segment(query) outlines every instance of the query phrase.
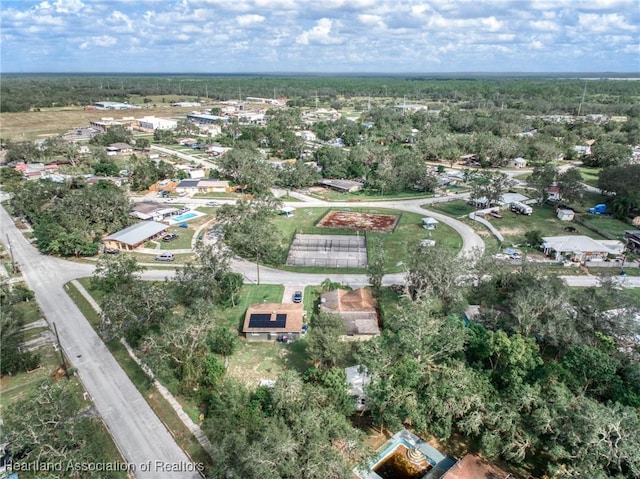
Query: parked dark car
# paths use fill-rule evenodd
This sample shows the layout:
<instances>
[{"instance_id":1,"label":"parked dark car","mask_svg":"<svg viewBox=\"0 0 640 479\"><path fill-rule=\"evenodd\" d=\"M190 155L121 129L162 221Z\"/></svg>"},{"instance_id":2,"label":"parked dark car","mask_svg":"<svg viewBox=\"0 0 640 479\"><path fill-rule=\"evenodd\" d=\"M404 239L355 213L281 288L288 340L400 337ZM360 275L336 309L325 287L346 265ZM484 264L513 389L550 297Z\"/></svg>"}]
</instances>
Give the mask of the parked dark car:
<instances>
[{"instance_id":1,"label":"parked dark car","mask_svg":"<svg viewBox=\"0 0 640 479\"><path fill-rule=\"evenodd\" d=\"M120 250L116 248L104 248L103 252L105 253L103 254L119 254Z\"/></svg>"},{"instance_id":2,"label":"parked dark car","mask_svg":"<svg viewBox=\"0 0 640 479\"><path fill-rule=\"evenodd\" d=\"M162 237L162 241L167 242L169 242L178 239L178 234L172 233L170 234L168 234Z\"/></svg>"},{"instance_id":3,"label":"parked dark car","mask_svg":"<svg viewBox=\"0 0 640 479\"><path fill-rule=\"evenodd\" d=\"M293 302L296 303L301 303L303 298L302 292L300 291L295 291L293 295Z\"/></svg>"}]
</instances>

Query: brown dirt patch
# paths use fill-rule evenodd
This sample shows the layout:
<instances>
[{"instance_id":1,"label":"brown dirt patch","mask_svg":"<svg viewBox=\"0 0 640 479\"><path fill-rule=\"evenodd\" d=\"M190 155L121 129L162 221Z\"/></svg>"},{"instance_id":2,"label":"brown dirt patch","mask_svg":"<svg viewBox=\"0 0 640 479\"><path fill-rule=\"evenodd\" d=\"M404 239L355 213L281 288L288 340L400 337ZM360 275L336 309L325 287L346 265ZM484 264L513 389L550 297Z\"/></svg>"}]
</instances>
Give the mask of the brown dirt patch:
<instances>
[{"instance_id":1,"label":"brown dirt patch","mask_svg":"<svg viewBox=\"0 0 640 479\"><path fill-rule=\"evenodd\" d=\"M394 230L399 218L398 216L390 215L362 213L358 212L338 211L331 211L320 220L317 225L318 227L342 229L347 229L367 231L390 232Z\"/></svg>"}]
</instances>

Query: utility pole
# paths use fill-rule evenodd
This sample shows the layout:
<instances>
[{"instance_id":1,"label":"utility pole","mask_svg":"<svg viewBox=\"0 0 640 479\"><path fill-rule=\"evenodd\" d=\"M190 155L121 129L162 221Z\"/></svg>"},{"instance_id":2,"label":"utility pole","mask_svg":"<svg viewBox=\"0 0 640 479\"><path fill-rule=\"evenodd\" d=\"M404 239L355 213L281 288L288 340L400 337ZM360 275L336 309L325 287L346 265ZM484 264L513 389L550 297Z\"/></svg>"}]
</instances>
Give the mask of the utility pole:
<instances>
[{"instance_id":1,"label":"utility pole","mask_svg":"<svg viewBox=\"0 0 640 479\"><path fill-rule=\"evenodd\" d=\"M9 247L9 251L11 259L12 271L13 274L15 274L19 271L16 271L16 266L14 257L13 252L11 241L10 241L8 233L7 234L7 243Z\"/></svg>"},{"instance_id":2,"label":"utility pole","mask_svg":"<svg viewBox=\"0 0 640 479\"><path fill-rule=\"evenodd\" d=\"M60 343L58 331L56 325L55 321L53 324L54 331L56 336L56 339L61 358L62 366L68 379L69 379L68 370L66 363L66 362L62 348Z\"/></svg>"}]
</instances>

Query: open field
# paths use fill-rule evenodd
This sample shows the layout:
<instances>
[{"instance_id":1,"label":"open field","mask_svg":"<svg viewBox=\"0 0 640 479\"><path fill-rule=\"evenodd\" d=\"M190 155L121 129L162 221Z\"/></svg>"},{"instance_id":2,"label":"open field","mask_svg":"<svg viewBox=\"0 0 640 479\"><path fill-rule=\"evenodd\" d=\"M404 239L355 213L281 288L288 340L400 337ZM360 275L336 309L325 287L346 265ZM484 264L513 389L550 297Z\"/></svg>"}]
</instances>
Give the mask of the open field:
<instances>
[{"instance_id":1,"label":"open field","mask_svg":"<svg viewBox=\"0 0 640 479\"><path fill-rule=\"evenodd\" d=\"M588 185L593 187L597 187L598 183L599 175L602 169L600 168L593 168L584 166L576 167L580 173L582 177L584 183Z\"/></svg>"},{"instance_id":2,"label":"open field","mask_svg":"<svg viewBox=\"0 0 640 479\"><path fill-rule=\"evenodd\" d=\"M294 343L284 344L273 342L255 342L251 343L243 341L240 347L229 359L228 374L239 380L248 387L252 389L256 388L262 379L271 380L276 380L281 373L288 369L293 369L301 373L311 366L306 357L306 343L303 339Z\"/></svg>"},{"instance_id":3,"label":"open field","mask_svg":"<svg viewBox=\"0 0 640 479\"><path fill-rule=\"evenodd\" d=\"M427 193L418 191L412 192L403 192L395 194L383 195L374 192L366 191L361 191L350 193L343 193L325 188L314 188L310 193L311 196L328 201L350 201L354 202L363 201L369 201L399 199L412 199L429 198L434 196L433 193Z\"/></svg>"},{"instance_id":4,"label":"open field","mask_svg":"<svg viewBox=\"0 0 640 479\"><path fill-rule=\"evenodd\" d=\"M425 205L426 209L432 210L446 214L450 216L456 217L467 216L475 210L473 206L468 204L465 200L460 199L454 201Z\"/></svg>"},{"instance_id":5,"label":"open field","mask_svg":"<svg viewBox=\"0 0 640 479\"><path fill-rule=\"evenodd\" d=\"M98 120L104 117L111 117L115 120L124 117L134 116L138 118L144 116L154 116L172 118L184 118L193 108L176 108L172 107L148 108L133 110L125 110L116 112L103 110L85 110L80 107L74 108L48 109L37 112L3 113L0 117L0 137L7 139L20 140L32 140L43 137L63 134L72 129L89 125L89 121Z\"/></svg>"}]
</instances>

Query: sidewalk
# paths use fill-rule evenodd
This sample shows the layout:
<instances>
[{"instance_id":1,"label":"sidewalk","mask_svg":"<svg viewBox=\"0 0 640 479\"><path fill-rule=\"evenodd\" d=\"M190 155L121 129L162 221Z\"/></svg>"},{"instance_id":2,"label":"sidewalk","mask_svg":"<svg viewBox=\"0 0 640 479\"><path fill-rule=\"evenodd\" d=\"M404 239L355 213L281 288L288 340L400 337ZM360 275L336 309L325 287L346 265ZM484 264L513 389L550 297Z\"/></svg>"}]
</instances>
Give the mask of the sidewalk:
<instances>
[{"instance_id":1,"label":"sidewalk","mask_svg":"<svg viewBox=\"0 0 640 479\"><path fill-rule=\"evenodd\" d=\"M143 370L153 381L155 386L162 396L171 406L185 426L188 428L212 459L215 460L212 446L209 440L202 431L185 412L181 405L176 399L155 377L155 376L148 366L143 363L135 354L124 338L120 339L130 356ZM101 308L91 295L87 291L77 280L72 280L71 282L88 302L97 313L101 315Z\"/></svg>"}]
</instances>

